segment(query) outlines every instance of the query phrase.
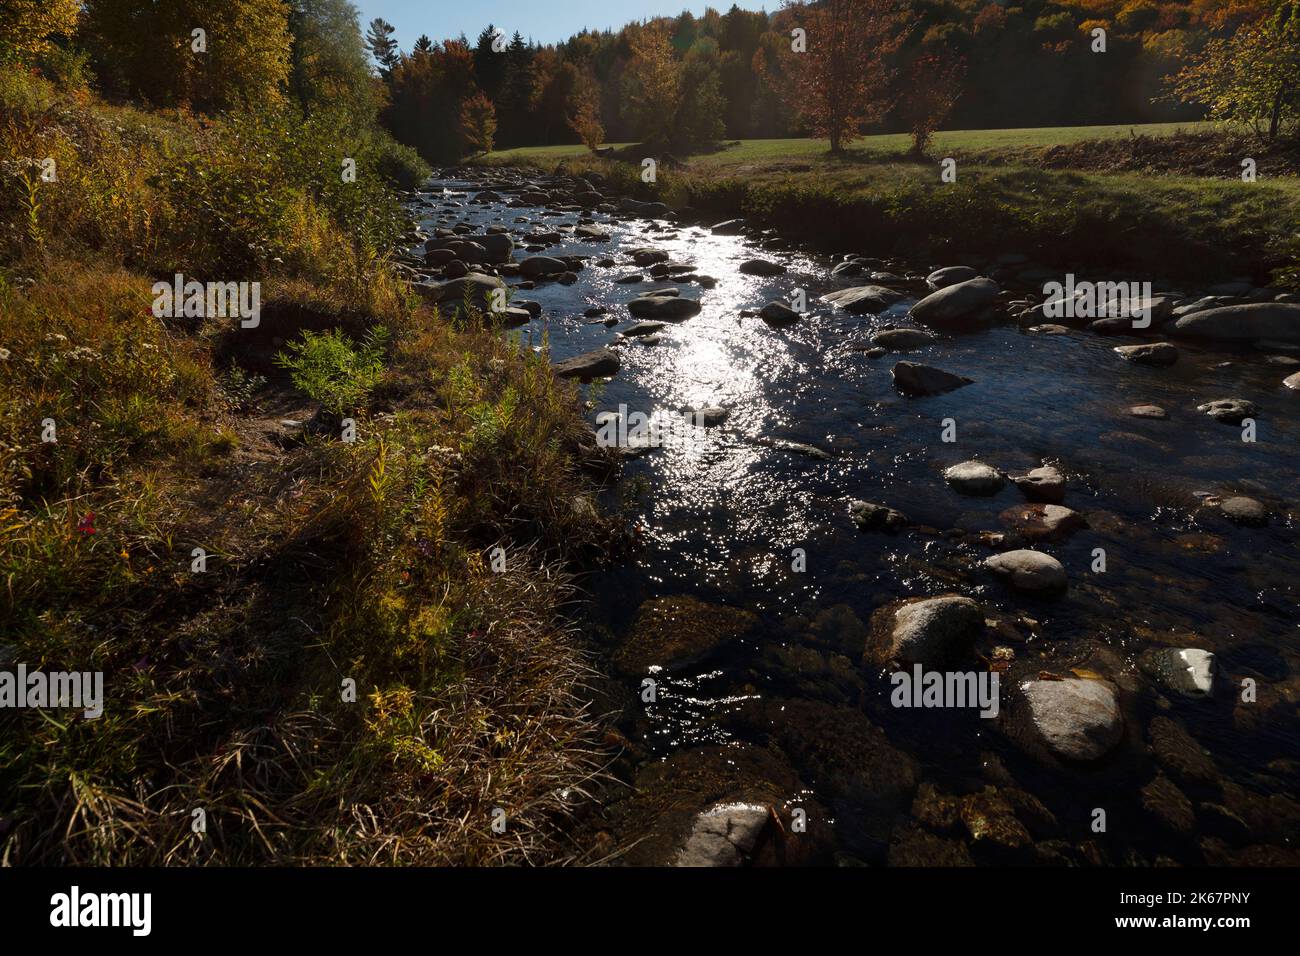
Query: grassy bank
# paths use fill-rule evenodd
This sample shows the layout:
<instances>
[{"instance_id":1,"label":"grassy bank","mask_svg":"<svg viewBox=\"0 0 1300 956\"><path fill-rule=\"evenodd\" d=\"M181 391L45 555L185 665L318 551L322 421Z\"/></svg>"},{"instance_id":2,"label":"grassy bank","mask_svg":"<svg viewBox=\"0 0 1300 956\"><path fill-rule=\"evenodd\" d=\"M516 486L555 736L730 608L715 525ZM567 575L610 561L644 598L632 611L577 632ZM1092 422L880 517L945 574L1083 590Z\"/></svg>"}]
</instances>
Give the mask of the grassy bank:
<instances>
[{"instance_id":1,"label":"grassy bank","mask_svg":"<svg viewBox=\"0 0 1300 956\"><path fill-rule=\"evenodd\" d=\"M92 720L73 710L7 710L0 714L0 856L6 863L171 864L554 862L568 857L563 826L572 798L601 766L598 730L583 706L586 660L563 621L573 571L599 558L611 535L577 469L583 430L574 389L555 380L545 359L491 329L449 325L408 294L384 254L405 224L391 181L419 179L420 163L382 138L277 111L216 120L108 106L86 92L62 92L29 75L0 73L0 155L7 156L0 224L0 667L104 672L104 716ZM261 282L261 325L245 330L236 319L155 318L151 285L177 271L197 280ZM337 410L356 422L356 441L304 426L341 395ZM380 363L359 387L362 341L381 342ZM316 363L293 373L281 363L297 343ZM357 183L338 176L342 157L357 159ZM39 179L41 159L55 158L57 179ZM492 549L503 548L505 573L493 571ZM505 833L491 830L496 809L505 811Z\"/></svg>"},{"instance_id":2,"label":"grassy bank","mask_svg":"<svg viewBox=\"0 0 1300 956\"><path fill-rule=\"evenodd\" d=\"M1300 221L1300 182L1288 160L1260 154L1258 182L1242 183L1239 163L1247 146L1235 140L1219 140L1204 125L1166 124L1155 127L1113 127L937 133L932 160L909 157L906 136L868 136L842 157L830 157L823 142L808 140L748 141L660 166L656 186L641 184L637 147L621 148L618 160L598 159L575 148L512 151L494 155L493 161L569 170L597 169L631 192L718 217L742 216L813 240L828 250L943 258L1020 252L1054 266L1122 270L1158 277L1201 279L1249 274L1262 278L1294 265L1300 246L1295 223ZM1148 168L1148 153L1171 156L1214 150L1225 175L1195 175ZM955 183L940 180L940 157L957 161ZM1094 153L1106 157L1104 170L1088 161Z\"/></svg>"}]
</instances>

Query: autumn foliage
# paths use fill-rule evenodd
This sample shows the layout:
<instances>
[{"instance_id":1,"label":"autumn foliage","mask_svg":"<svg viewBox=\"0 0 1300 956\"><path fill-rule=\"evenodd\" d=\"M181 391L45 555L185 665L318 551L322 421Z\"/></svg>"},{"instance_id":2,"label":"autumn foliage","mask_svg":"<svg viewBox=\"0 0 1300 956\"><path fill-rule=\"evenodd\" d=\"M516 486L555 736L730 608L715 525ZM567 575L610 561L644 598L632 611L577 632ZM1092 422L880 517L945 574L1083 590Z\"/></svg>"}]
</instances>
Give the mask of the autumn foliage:
<instances>
[{"instance_id":1,"label":"autumn foliage","mask_svg":"<svg viewBox=\"0 0 1300 956\"><path fill-rule=\"evenodd\" d=\"M814 135L830 140L831 153L838 153L869 124L880 122L891 106L889 92L895 70L890 57L899 49L905 36L902 14L895 0L823 0L819 4L787 3L794 29L805 31L806 44L793 37L790 50L784 54L789 82L786 89L789 102Z\"/></svg>"}]
</instances>

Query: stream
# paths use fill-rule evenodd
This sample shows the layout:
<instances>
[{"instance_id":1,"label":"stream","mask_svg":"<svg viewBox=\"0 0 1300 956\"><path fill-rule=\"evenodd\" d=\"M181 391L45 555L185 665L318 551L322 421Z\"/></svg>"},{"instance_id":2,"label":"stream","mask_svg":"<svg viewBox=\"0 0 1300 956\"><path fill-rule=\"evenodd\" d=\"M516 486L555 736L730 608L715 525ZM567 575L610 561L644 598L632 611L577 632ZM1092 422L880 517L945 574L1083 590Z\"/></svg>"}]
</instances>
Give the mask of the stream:
<instances>
[{"instance_id":1,"label":"stream","mask_svg":"<svg viewBox=\"0 0 1300 956\"><path fill-rule=\"evenodd\" d=\"M907 311L926 291L916 278L963 260L882 264L905 297L880 314L852 314L819 301L825 294L874 281L830 272L848 249L831 254L759 233L719 235L702 225L575 207L570 203L520 204L524 191L557 190L558 179L509 169L444 171L410 204L423 236L459 226L468 236L504 226L515 238L514 260L530 255L589 257L573 282L540 281L516 295L541 305L533 321L509 332L531 348L546 342L555 363L608 345L622 362L608 383L582 384L591 418L620 409L667 421L662 446L627 458L603 503L628 508L643 532L636 557L589 580L591 636L611 651L632 640L645 602L682 596L755 615L739 637L664 666L614 668L609 696L628 746L625 787L592 826L631 863L671 863L683 847L717 857L698 821L713 807L746 860L772 841L762 808L775 806L792 861L951 865L994 863L1129 865L1294 861L1300 833L1300 590L1294 501L1300 454L1300 394L1281 385L1300 368L1300 354L1178 341L1178 363L1160 368L1125 362L1112 349L1151 337L1032 332L1010 319L969 334L940 331L935 341L909 354L872 354L871 335L885 327L914 328ZM1013 661L1002 673L1002 716L1013 714L1018 683L1041 675L1106 679L1118 689L1124 736L1102 759L1081 764L1042 759L997 720L967 708L904 709L891 704L890 670L863 660L873 616L890 601L955 593L980 601L987 624L964 668L988 672L991 660ZM1064 501L1088 526L1056 539L1020 544L1006 514L1027 502L1011 481L992 497L961 495L945 482L944 469L973 458L1014 476L1050 463L1067 478ZM1069 590L1051 599L1011 588L980 563L1011 546L1043 550L1065 566ZM1177 693L1148 674L1142 658L1160 648L1199 648L1215 654L1214 692L1200 699ZM649 343L617 334L633 322L626 303L651 289L673 287L702 304L699 314L667 324ZM974 381L947 393L916 398L896 391L890 371L898 359L931 364ZM1042 300L1034 265L1015 255L967 262L1022 299ZM620 284L615 279L647 270L630 262L627 251L650 246L717 284L665 280ZM1258 405L1256 441L1196 409L1221 398L1244 398ZM908 527L895 533L858 529L848 509L854 499L883 504L906 515ZM739 314L794 295L804 289L809 313L783 328ZM1271 514L1264 527L1231 522L1213 503L1235 495L1260 500ZM725 420L708 427L671 424L679 409L724 408ZM779 276L742 275L737 265L759 257L786 266ZM562 239L524 252L524 234L552 231ZM573 235L580 221L607 231L608 242ZM1128 408L1161 405L1168 418L1137 418ZM793 809L805 810L807 830L789 826ZM504 201L470 201L488 188Z\"/></svg>"}]
</instances>

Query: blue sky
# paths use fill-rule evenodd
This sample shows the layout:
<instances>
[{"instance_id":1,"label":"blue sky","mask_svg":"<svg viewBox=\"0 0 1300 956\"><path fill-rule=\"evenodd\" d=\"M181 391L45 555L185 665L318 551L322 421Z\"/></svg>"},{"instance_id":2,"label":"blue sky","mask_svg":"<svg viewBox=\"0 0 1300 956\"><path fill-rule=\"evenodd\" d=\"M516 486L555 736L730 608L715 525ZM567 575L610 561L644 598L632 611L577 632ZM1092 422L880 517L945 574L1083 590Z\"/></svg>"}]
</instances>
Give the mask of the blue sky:
<instances>
[{"instance_id":1,"label":"blue sky","mask_svg":"<svg viewBox=\"0 0 1300 956\"><path fill-rule=\"evenodd\" d=\"M437 41L464 34L472 41L488 23L494 23L510 34L516 31L541 43L557 42L587 27L595 29L617 28L629 22L654 16L678 14L687 9L698 15L711 6L723 13L731 7L733 0L715 0L711 3L692 0L455 0L352 0L360 10L363 30L374 17L381 17L394 25L401 50L407 51L422 32ZM779 8L781 0L734 0L741 8L754 10Z\"/></svg>"}]
</instances>

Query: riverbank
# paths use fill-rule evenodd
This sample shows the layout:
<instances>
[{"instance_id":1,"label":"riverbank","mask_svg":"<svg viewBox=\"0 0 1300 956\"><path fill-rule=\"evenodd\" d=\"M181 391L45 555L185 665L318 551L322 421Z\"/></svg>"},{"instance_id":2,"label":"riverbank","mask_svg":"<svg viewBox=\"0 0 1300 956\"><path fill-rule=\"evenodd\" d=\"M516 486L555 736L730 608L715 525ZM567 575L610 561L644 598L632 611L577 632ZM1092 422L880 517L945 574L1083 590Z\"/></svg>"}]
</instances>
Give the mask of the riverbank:
<instances>
[{"instance_id":1,"label":"riverbank","mask_svg":"<svg viewBox=\"0 0 1300 956\"><path fill-rule=\"evenodd\" d=\"M571 629L572 575L599 563L617 529L591 505L594 487L580 469L591 457L573 389L554 378L544 360L491 330L448 322L407 290L385 253L407 226L396 186L420 182L428 168L373 133L269 111L216 120L110 105L16 71L0 73L1 149L11 183L0 204L0 635L0 667L103 675L102 713L6 709L0 717L0 854L8 864L205 865L558 863L576 853L565 835L575 800L606 762L599 725L587 710L588 654ZM204 282L235 282L258 289L258 314L161 311L154 283L181 275ZM334 155L356 159L356 181L341 179ZM291 370L281 363L297 349L306 360Z\"/></svg>"},{"instance_id":2,"label":"riverbank","mask_svg":"<svg viewBox=\"0 0 1300 956\"><path fill-rule=\"evenodd\" d=\"M1223 279L1246 277L1261 284L1279 276L1292 285L1300 255L1293 225L1300 216L1300 183L1289 160L1259 157L1257 182L1241 182L1241 159L1249 145L1198 128L1178 136L1183 127L1171 124L1126 139L1107 127L1104 137L1089 141L1086 128L939 134L932 160L909 158L903 137L868 137L842 158L833 158L809 140L741 142L712 153L659 163L656 184L641 183L641 154L635 146L621 147L611 159L556 149L516 150L490 157L495 162L575 175L594 170L629 195L720 219L740 217L831 251L850 247L869 255L954 260L1015 252L1050 267L1121 272L1144 278ZM1206 149L1220 153L1226 174L1207 176L1140 168L1132 157L1160 152L1162 139L1183 144L1165 154L1197 153L1188 169L1202 169ZM955 159L955 182L941 182L940 159ZM1128 165L1115 155L1127 151Z\"/></svg>"}]
</instances>

